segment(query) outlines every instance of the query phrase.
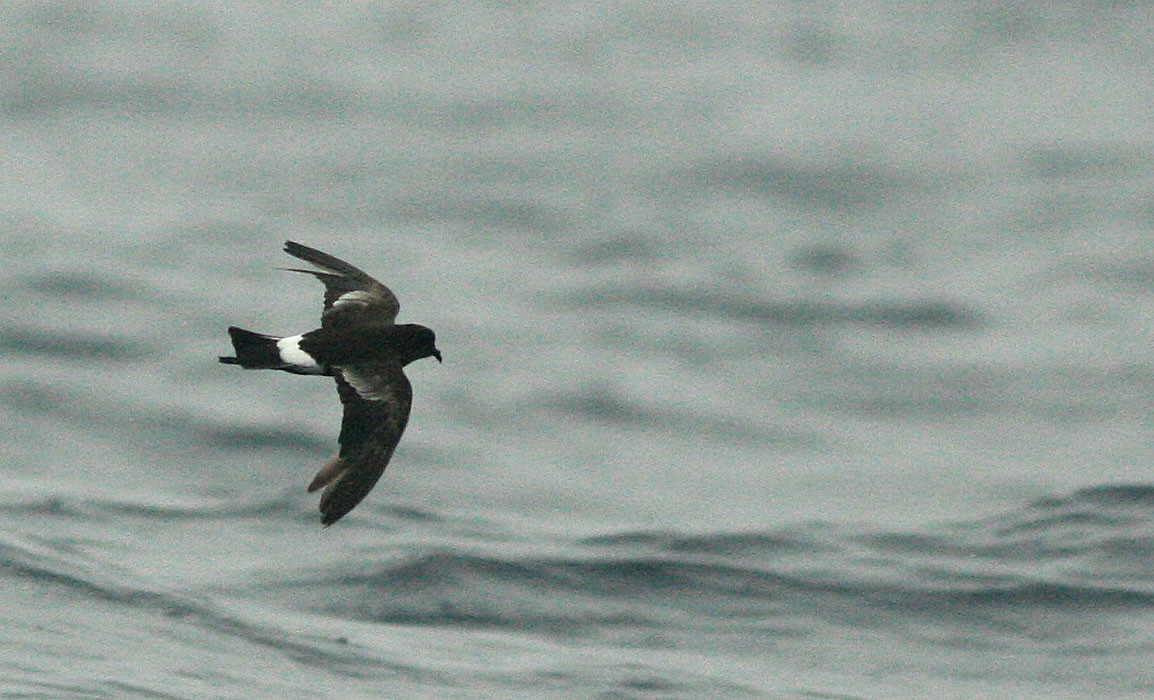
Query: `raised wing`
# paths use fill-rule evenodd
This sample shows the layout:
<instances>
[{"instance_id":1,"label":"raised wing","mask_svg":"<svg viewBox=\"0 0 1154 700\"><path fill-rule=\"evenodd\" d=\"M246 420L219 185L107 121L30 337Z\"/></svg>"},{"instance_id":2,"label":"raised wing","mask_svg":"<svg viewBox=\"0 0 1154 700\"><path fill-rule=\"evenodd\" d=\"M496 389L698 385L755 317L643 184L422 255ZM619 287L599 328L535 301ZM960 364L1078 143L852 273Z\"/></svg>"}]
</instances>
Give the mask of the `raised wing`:
<instances>
[{"instance_id":1,"label":"raised wing","mask_svg":"<svg viewBox=\"0 0 1154 700\"><path fill-rule=\"evenodd\" d=\"M308 488L309 492L324 488L320 503L323 524L327 526L347 514L372 490L387 466L406 426L411 407L412 392L410 383L398 363L346 366L336 378L340 398L344 407L339 456L320 470Z\"/></svg>"},{"instance_id":2,"label":"raised wing","mask_svg":"<svg viewBox=\"0 0 1154 700\"><path fill-rule=\"evenodd\" d=\"M323 327L337 327L354 324L375 323L393 324L401 306L396 297L388 288L356 267L328 254L292 241L285 241L285 252L313 265L317 270L290 268L289 270L313 275L325 284L324 308L321 319Z\"/></svg>"}]
</instances>

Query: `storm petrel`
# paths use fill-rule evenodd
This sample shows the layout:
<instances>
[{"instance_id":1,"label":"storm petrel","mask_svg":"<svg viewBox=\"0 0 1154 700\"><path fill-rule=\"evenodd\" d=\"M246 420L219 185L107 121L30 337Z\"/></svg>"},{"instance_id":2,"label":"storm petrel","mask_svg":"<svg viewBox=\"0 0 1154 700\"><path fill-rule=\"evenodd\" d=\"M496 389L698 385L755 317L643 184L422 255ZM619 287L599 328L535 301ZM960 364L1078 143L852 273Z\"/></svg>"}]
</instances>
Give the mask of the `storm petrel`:
<instances>
[{"instance_id":1,"label":"storm petrel","mask_svg":"<svg viewBox=\"0 0 1154 700\"><path fill-rule=\"evenodd\" d=\"M402 368L410 362L430 356L442 361L433 330L417 324L394 324L401 306L391 290L358 268L318 250L288 240L284 252L315 266L318 270L288 269L316 276L325 286L321 328L290 337L267 336L232 326L228 330L236 356L218 358L221 363L238 365L246 369L274 369L296 374L334 376L343 409L338 456L323 466L308 487L308 493L324 488L319 507L325 527L347 514L370 492L386 468L406 426L411 406L412 388Z\"/></svg>"}]
</instances>

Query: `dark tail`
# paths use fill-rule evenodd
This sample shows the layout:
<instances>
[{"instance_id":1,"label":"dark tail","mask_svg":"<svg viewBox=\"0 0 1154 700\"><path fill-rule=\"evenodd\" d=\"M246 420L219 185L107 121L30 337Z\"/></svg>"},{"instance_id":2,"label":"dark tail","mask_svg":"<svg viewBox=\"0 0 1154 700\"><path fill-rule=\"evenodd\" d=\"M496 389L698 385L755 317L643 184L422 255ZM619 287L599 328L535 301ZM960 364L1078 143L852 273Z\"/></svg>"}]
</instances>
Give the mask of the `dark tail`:
<instances>
[{"instance_id":1,"label":"dark tail","mask_svg":"<svg viewBox=\"0 0 1154 700\"><path fill-rule=\"evenodd\" d=\"M228 330L236 355L235 357L219 357L219 361L226 364L234 364L246 369L275 369L283 367L284 363L280 356L276 343L281 339L275 336L260 334L236 327L229 327Z\"/></svg>"}]
</instances>

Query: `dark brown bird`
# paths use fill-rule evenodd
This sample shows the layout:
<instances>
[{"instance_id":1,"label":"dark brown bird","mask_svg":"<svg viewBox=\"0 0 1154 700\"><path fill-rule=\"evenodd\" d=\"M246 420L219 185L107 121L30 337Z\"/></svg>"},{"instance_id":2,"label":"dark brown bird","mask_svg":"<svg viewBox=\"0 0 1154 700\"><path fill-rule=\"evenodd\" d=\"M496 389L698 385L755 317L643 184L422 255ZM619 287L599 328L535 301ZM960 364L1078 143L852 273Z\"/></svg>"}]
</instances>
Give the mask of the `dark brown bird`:
<instances>
[{"instance_id":1,"label":"dark brown bird","mask_svg":"<svg viewBox=\"0 0 1154 700\"><path fill-rule=\"evenodd\" d=\"M323 525L330 525L348 513L371 491L388 464L406 426L411 406L412 388L402 368L410 362L430 356L442 361L433 330L414 324L395 325L400 303L389 289L359 269L326 253L289 241L284 245L287 253L315 266L317 270L289 269L316 276L326 287L320 328L300 335L283 337L259 334L236 327L228 327L236 357L219 357L221 363L240 365L244 369L273 369L293 373L335 377L338 393L344 409L337 457L323 466L307 488L310 493L323 488L320 505Z\"/></svg>"}]
</instances>

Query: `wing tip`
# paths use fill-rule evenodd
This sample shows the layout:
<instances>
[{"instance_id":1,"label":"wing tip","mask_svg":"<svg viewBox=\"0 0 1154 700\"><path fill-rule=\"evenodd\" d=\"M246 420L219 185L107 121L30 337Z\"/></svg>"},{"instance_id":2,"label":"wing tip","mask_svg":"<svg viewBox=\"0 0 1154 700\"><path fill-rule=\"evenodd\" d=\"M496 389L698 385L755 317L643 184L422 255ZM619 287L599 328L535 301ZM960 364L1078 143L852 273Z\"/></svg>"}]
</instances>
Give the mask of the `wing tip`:
<instances>
[{"instance_id":1,"label":"wing tip","mask_svg":"<svg viewBox=\"0 0 1154 700\"><path fill-rule=\"evenodd\" d=\"M317 267L329 276L335 278L346 277L371 281L373 279L358 268L343 260L332 255L311 247L292 241L285 241L284 252ZM311 274L317 274L315 271L307 270Z\"/></svg>"},{"instance_id":2,"label":"wing tip","mask_svg":"<svg viewBox=\"0 0 1154 700\"><path fill-rule=\"evenodd\" d=\"M286 240L284 243L283 251L288 254L299 259L311 262L308 258L310 254L314 254L319 252L309 247L291 240Z\"/></svg>"},{"instance_id":3,"label":"wing tip","mask_svg":"<svg viewBox=\"0 0 1154 700\"><path fill-rule=\"evenodd\" d=\"M350 505L346 503L334 502L326 493L322 498L319 506L319 510L321 514L321 522L324 527L328 527L342 518L350 512L359 503L360 499L358 499Z\"/></svg>"}]
</instances>

